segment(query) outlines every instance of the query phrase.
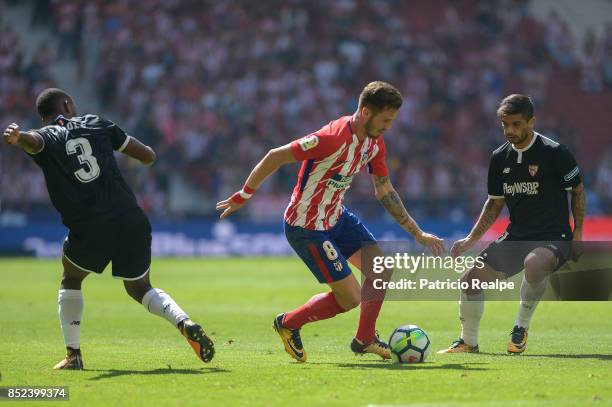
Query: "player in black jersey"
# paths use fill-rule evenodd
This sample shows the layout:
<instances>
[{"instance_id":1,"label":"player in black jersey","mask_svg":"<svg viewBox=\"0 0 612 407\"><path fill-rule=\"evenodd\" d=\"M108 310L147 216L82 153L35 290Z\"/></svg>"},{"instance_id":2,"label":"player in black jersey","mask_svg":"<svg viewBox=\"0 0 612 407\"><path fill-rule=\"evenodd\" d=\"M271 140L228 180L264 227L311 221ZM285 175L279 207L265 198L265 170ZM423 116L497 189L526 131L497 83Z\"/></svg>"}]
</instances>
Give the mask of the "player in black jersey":
<instances>
[{"instance_id":1,"label":"player in black jersey","mask_svg":"<svg viewBox=\"0 0 612 407\"><path fill-rule=\"evenodd\" d=\"M488 173L488 198L478 220L468 236L455 242L451 250L452 256L458 256L470 249L484 234L495 221L505 204L510 212L510 224L505 233L482 252L484 267L471 269L462 276L462 280L469 283L469 289L461 292L460 317L462 327L461 338L439 353L477 352L479 324L484 310L483 290L473 288L472 280L491 281L507 278L525 270L521 286L521 300L518 313L508 346L508 352L521 353L526 349L527 333L532 315L548 283L548 275L563 265L567 260L579 257L579 243L582 239L582 229L585 210L585 194L579 169L573 156L566 147L534 131L535 120L532 102L528 96L514 94L507 97L501 102L497 114L500 119L507 142L493 152ZM567 195L570 191L574 227L573 232L570 226Z\"/></svg>"},{"instance_id":2,"label":"player in black jersey","mask_svg":"<svg viewBox=\"0 0 612 407\"><path fill-rule=\"evenodd\" d=\"M29 154L43 171L51 201L61 215L63 224L70 230L63 247L62 260L64 270L59 292L59 315L67 351L66 357L53 368L58 369L83 369L80 347L80 324L83 307L82 282L90 273L101 273L111 261L113 276L123 280L127 293L152 313L165 318L179 329L202 361L209 362L214 354L213 344L199 325L193 322L167 293L151 286L149 276L151 257L151 226L130 188L122 177L114 156L114 151L119 151L149 166L156 160L154 151L126 133L117 125L96 115L76 116L76 109L71 97L59 88L48 88L37 97L36 106L45 127L24 132L14 122L3 132L3 139L7 144L19 146Z\"/></svg>"}]
</instances>

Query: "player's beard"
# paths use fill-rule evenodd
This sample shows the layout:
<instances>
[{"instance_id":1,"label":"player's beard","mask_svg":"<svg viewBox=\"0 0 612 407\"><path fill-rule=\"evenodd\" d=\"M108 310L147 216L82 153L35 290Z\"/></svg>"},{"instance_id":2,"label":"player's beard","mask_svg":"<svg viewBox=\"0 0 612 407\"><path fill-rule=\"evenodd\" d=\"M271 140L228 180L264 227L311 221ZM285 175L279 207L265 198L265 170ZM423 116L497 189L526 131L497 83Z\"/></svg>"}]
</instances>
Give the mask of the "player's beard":
<instances>
[{"instance_id":1,"label":"player's beard","mask_svg":"<svg viewBox=\"0 0 612 407\"><path fill-rule=\"evenodd\" d=\"M509 140L511 139L508 140L511 144L516 145L523 143L529 137L530 133L531 132L527 129L520 133L522 134L513 140L515 141Z\"/></svg>"},{"instance_id":2,"label":"player's beard","mask_svg":"<svg viewBox=\"0 0 612 407\"><path fill-rule=\"evenodd\" d=\"M364 127L366 132L366 136L370 138L378 138L380 134L374 131L372 124L373 117L372 117L365 123Z\"/></svg>"}]
</instances>

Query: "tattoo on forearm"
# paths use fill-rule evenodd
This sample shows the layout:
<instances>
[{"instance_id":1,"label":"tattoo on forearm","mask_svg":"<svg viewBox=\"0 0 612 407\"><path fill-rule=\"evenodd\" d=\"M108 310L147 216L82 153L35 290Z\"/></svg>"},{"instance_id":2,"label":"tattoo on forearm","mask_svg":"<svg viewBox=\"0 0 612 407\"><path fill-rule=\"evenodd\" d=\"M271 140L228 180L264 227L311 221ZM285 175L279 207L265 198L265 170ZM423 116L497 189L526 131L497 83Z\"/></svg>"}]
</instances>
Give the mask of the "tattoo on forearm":
<instances>
[{"instance_id":1,"label":"tattoo on forearm","mask_svg":"<svg viewBox=\"0 0 612 407\"><path fill-rule=\"evenodd\" d=\"M574 220L574 229L582 229L586 206L586 197L584 188L581 184L581 186L572 190L572 196L571 200L572 212Z\"/></svg>"},{"instance_id":2,"label":"tattoo on forearm","mask_svg":"<svg viewBox=\"0 0 612 407\"><path fill-rule=\"evenodd\" d=\"M408 213L401 200L398 193L394 190L379 198L379 200L388 213L405 229L411 234L415 235L421 231L419 227L414 220ZM385 178L388 180L388 177L380 177Z\"/></svg>"},{"instance_id":3,"label":"tattoo on forearm","mask_svg":"<svg viewBox=\"0 0 612 407\"><path fill-rule=\"evenodd\" d=\"M389 182L389 177L387 176L383 176L381 177L378 176L374 177L374 183L376 187L379 187Z\"/></svg>"},{"instance_id":4,"label":"tattoo on forearm","mask_svg":"<svg viewBox=\"0 0 612 407\"><path fill-rule=\"evenodd\" d=\"M478 239L491 227L499 215L503 207L504 206L499 205L492 199L488 199L484 206L482 211L477 222L474 226L470 234L473 238Z\"/></svg>"}]
</instances>

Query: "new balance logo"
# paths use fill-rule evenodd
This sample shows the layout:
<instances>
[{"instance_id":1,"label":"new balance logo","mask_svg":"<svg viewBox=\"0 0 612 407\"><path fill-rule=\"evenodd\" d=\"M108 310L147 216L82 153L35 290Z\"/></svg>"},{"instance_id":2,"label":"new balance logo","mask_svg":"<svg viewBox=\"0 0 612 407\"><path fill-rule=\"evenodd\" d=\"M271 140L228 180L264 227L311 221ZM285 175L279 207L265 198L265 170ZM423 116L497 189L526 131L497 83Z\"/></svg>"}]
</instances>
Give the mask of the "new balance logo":
<instances>
[{"instance_id":1,"label":"new balance logo","mask_svg":"<svg viewBox=\"0 0 612 407\"><path fill-rule=\"evenodd\" d=\"M74 320L76 321L72 321L70 324L72 327L72 325L76 326L80 326L80 321Z\"/></svg>"},{"instance_id":2,"label":"new balance logo","mask_svg":"<svg viewBox=\"0 0 612 407\"><path fill-rule=\"evenodd\" d=\"M508 167L504 168L504 169L502 173L504 174L508 174L510 172L510 168Z\"/></svg>"}]
</instances>

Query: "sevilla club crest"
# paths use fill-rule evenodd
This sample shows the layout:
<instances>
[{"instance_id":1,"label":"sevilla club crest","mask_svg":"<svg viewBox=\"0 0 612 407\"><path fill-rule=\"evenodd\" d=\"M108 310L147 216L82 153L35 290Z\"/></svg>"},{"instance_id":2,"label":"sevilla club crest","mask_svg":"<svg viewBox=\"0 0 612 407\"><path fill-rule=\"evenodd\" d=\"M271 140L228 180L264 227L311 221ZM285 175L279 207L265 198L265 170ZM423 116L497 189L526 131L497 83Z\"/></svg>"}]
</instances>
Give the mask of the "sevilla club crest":
<instances>
[{"instance_id":1,"label":"sevilla club crest","mask_svg":"<svg viewBox=\"0 0 612 407\"><path fill-rule=\"evenodd\" d=\"M538 165L529 165L528 168L529 172L532 177L535 176L538 170Z\"/></svg>"}]
</instances>

